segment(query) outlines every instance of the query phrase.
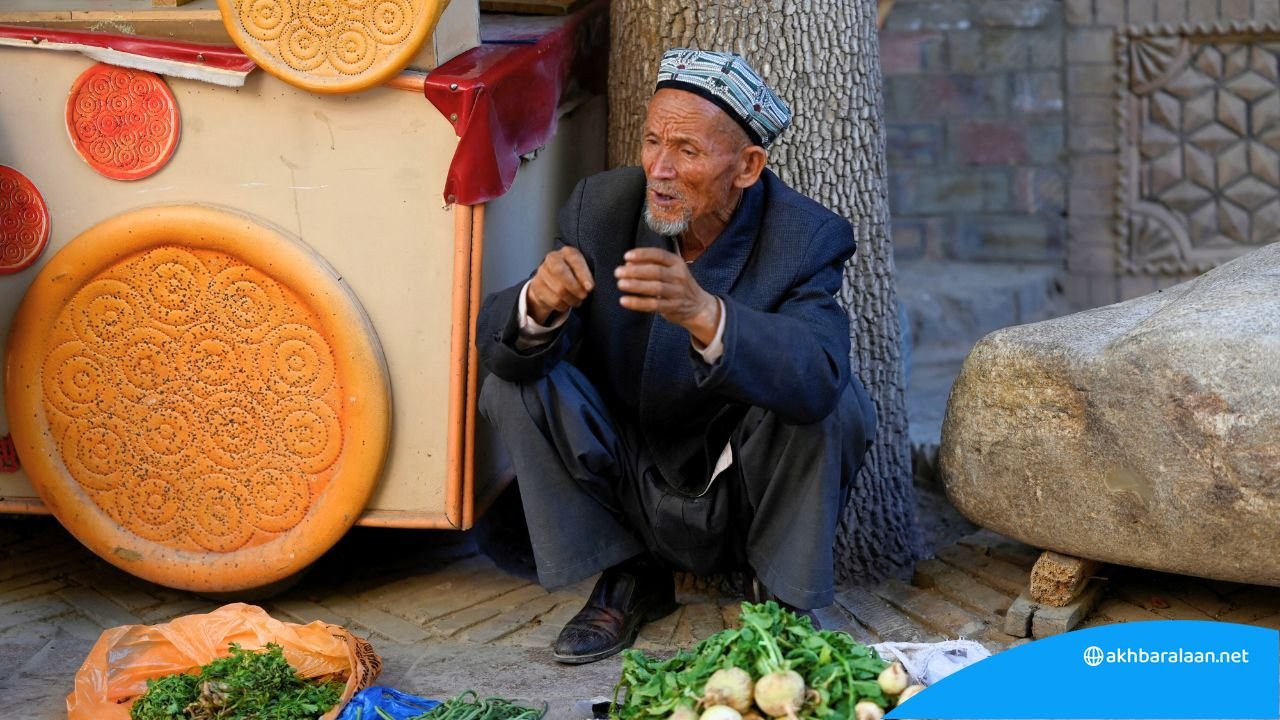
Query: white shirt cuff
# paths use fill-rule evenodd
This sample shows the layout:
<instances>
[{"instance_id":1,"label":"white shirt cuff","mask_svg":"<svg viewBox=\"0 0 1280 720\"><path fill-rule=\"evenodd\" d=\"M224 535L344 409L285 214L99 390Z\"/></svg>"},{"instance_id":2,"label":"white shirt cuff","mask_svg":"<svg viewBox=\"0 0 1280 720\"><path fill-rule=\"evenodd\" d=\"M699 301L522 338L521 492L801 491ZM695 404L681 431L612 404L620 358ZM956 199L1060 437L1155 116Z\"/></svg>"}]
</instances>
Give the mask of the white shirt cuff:
<instances>
[{"instance_id":1,"label":"white shirt cuff","mask_svg":"<svg viewBox=\"0 0 1280 720\"><path fill-rule=\"evenodd\" d=\"M545 344L548 340L548 336L564 324L568 317L567 313L552 316L551 322L547 325L542 325L529 316L527 296L531 281L527 281L522 288L518 300L519 335L516 339L515 344L517 350L527 350Z\"/></svg>"},{"instance_id":2,"label":"white shirt cuff","mask_svg":"<svg viewBox=\"0 0 1280 720\"><path fill-rule=\"evenodd\" d=\"M705 348L700 347L696 339L690 338L694 348L708 365L715 364L722 356L724 351L723 338L726 322L726 309L723 300L717 296L716 300L719 305L719 319L716 332L712 339Z\"/></svg>"}]
</instances>

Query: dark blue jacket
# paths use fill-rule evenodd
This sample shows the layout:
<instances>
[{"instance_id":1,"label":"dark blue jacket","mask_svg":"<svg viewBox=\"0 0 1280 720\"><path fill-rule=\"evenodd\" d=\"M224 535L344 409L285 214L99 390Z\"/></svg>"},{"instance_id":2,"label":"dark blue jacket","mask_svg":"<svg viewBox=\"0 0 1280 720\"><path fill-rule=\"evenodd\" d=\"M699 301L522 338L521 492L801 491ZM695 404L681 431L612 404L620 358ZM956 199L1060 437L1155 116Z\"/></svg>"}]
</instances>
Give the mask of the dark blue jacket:
<instances>
[{"instance_id":1,"label":"dark blue jacket","mask_svg":"<svg viewBox=\"0 0 1280 720\"><path fill-rule=\"evenodd\" d=\"M710 366L693 350L688 332L656 315L622 309L614 272L628 249L644 245L674 250L672 241L651 231L644 222L645 179L641 169L628 166L581 180L560 212L558 243L579 248L594 274L596 289L570 316L550 344L525 353L516 350L518 297L523 283L487 297L479 314L477 342L485 368L500 377L517 382L535 380L566 359L579 367L601 393L617 421L638 423L665 480L680 489L701 488L730 434L749 406L760 406L795 424L815 423L833 411L850 375L850 327L846 313L833 297L841 287L842 267L855 251L855 241L848 221L789 188L769 170L748 190L723 232L689 268L700 286L725 301L724 355Z\"/></svg>"}]
</instances>

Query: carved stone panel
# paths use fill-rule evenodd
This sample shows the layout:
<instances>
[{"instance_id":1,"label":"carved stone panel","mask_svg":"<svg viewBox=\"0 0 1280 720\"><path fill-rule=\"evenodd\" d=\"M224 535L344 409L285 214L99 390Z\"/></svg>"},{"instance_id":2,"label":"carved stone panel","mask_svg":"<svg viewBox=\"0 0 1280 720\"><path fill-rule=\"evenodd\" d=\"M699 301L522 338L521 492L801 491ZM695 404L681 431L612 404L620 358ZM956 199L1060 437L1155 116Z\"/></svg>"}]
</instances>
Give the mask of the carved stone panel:
<instances>
[{"instance_id":1,"label":"carved stone panel","mask_svg":"<svg viewBox=\"0 0 1280 720\"><path fill-rule=\"evenodd\" d=\"M1267 243L1280 240L1280 25L1242 24L1131 27L1120 37L1119 54L1120 171L1117 202L1120 268L1126 272L1144 274L1200 273Z\"/></svg>"}]
</instances>

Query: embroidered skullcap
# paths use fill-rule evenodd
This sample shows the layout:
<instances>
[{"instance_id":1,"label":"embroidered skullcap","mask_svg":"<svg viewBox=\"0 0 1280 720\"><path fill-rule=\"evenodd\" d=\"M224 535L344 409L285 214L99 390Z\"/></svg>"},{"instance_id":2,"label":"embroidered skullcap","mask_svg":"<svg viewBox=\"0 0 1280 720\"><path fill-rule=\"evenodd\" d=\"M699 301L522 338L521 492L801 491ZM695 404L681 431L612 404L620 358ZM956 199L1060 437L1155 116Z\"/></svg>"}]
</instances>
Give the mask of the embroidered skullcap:
<instances>
[{"instance_id":1,"label":"embroidered skullcap","mask_svg":"<svg viewBox=\"0 0 1280 720\"><path fill-rule=\"evenodd\" d=\"M753 143L768 148L789 124L792 116L790 108L775 92L766 85L762 77L738 54L682 48L667 50L661 59L656 89L674 88L692 92L717 105L743 128Z\"/></svg>"}]
</instances>

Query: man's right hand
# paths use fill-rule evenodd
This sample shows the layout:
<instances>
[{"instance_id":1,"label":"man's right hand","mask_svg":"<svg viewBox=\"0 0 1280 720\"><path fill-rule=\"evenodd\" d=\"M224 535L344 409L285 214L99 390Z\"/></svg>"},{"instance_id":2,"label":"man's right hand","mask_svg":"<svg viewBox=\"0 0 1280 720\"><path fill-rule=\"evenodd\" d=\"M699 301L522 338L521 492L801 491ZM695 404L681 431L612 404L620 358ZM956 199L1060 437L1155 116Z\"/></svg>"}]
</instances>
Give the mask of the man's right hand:
<instances>
[{"instance_id":1,"label":"man's right hand","mask_svg":"<svg viewBox=\"0 0 1280 720\"><path fill-rule=\"evenodd\" d=\"M546 325L553 314L567 312L582 303L594 288L594 281L584 257L576 248L566 246L547 254L529 284L527 295L527 309L530 317L540 325Z\"/></svg>"}]
</instances>

